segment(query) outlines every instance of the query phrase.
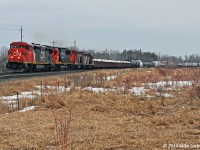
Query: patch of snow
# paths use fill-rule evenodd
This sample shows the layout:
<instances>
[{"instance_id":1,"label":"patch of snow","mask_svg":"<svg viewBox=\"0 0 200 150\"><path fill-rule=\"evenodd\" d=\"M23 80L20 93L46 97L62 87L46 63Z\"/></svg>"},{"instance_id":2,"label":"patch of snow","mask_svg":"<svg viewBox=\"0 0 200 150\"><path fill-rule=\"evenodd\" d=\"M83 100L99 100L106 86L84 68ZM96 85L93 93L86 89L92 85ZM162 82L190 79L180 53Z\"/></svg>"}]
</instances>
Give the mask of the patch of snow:
<instances>
[{"instance_id":1,"label":"patch of snow","mask_svg":"<svg viewBox=\"0 0 200 150\"><path fill-rule=\"evenodd\" d=\"M148 83L146 84L149 88L154 89L164 88L162 89L166 88L164 87L170 86L172 90L173 88L174 90L178 88L180 88L186 86L190 86L194 83L191 81L161 81L163 82L152 83Z\"/></svg>"},{"instance_id":2,"label":"patch of snow","mask_svg":"<svg viewBox=\"0 0 200 150\"><path fill-rule=\"evenodd\" d=\"M17 101L18 100L6 100L2 101L4 104L9 104L7 105L11 104L14 104L15 105Z\"/></svg>"},{"instance_id":3,"label":"patch of snow","mask_svg":"<svg viewBox=\"0 0 200 150\"><path fill-rule=\"evenodd\" d=\"M19 111L20 112L24 112L32 110L36 110L34 109L38 106L29 106L31 107L26 107Z\"/></svg>"},{"instance_id":4,"label":"patch of snow","mask_svg":"<svg viewBox=\"0 0 200 150\"><path fill-rule=\"evenodd\" d=\"M129 92L136 94L134 95L140 96L145 93L145 89L146 90L144 87L134 87L130 89L129 88Z\"/></svg>"},{"instance_id":5,"label":"patch of snow","mask_svg":"<svg viewBox=\"0 0 200 150\"><path fill-rule=\"evenodd\" d=\"M102 88L91 87L88 87L84 88L84 90L93 91L99 93L100 92L104 93L110 91L116 91L114 89Z\"/></svg>"},{"instance_id":6,"label":"patch of snow","mask_svg":"<svg viewBox=\"0 0 200 150\"><path fill-rule=\"evenodd\" d=\"M57 90L57 92L66 92L70 91L70 87L65 88L64 86L34 86L37 88L41 90L41 88L44 89L53 90Z\"/></svg>"},{"instance_id":7,"label":"patch of snow","mask_svg":"<svg viewBox=\"0 0 200 150\"><path fill-rule=\"evenodd\" d=\"M34 86L38 89L45 89L45 86L43 85L41 86Z\"/></svg>"},{"instance_id":8,"label":"patch of snow","mask_svg":"<svg viewBox=\"0 0 200 150\"><path fill-rule=\"evenodd\" d=\"M161 96L166 98L170 98L175 97L171 94L167 93L157 93L158 96Z\"/></svg>"},{"instance_id":9,"label":"patch of snow","mask_svg":"<svg viewBox=\"0 0 200 150\"><path fill-rule=\"evenodd\" d=\"M16 100L14 101L24 98L33 99L37 97L34 95L40 95L40 92L38 91L24 91L26 92L21 92L19 95L5 96L0 97L0 99L4 100L5 101L13 101Z\"/></svg>"},{"instance_id":10,"label":"patch of snow","mask_svg":"<svg viewBox=\"0 0 200 150\"><path fill-rule=\"evenodd\" d=\"M115 79L117 76L108 76L106 80L109 80L107 81Z\"/></svg>"}]
</instances>

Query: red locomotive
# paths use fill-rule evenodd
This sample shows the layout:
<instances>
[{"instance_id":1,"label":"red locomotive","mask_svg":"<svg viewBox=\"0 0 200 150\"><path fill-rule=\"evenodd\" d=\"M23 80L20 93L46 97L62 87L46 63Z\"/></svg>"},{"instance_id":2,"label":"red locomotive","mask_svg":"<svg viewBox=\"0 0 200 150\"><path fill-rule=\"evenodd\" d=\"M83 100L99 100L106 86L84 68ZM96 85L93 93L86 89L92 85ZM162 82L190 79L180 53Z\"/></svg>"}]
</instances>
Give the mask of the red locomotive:
<instances>
[{"instance_id":1,"label":"red locomotive","mask_svg":"<svg viewBox=\"0 0 200 150\"><path fill-rule=\"evenodd\" d=\"M70 50L66 48L53 47L44 45L36 44L35 43L29 44L25 42L13 42L10 44L10 48L8 51L8 61L6 65L6 66L9 70L24 71L32 72L38 70L48 71L53 70L59 70L80 69L89 69L94 67L93 61L93 57L90 53L79 52L75 50Z\"/></svg>"}]
</instances>

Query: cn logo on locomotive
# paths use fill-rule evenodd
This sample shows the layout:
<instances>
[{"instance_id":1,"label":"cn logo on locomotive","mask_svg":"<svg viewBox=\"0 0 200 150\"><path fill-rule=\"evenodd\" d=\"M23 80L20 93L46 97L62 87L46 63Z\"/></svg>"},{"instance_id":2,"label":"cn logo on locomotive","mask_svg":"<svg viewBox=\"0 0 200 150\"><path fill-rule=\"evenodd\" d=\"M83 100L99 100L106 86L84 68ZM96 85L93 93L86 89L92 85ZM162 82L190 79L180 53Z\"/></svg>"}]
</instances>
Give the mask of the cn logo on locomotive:
<instances>
[{"instance_id":1,"label":"cn logo on locomotive","mask_svg":"<svg viewBox=\"0 0 200 150\"><path fill-rule=\"evenodd\" d=\"M14 53L13 51L13 56L21 56L23 54L17 50L19 49L17 49Z\"/></svg>"}]
</instances>

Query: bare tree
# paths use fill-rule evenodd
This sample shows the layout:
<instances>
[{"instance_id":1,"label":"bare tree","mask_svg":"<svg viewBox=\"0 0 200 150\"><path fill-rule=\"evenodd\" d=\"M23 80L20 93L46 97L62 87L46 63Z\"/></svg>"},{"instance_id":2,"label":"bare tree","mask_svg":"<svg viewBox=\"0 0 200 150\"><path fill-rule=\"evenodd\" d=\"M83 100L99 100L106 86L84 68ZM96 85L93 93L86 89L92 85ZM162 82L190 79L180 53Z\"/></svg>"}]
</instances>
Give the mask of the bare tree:
<instances>
[{"instance_id":1,"label":"bare tree","mask_svg":"<svg viewBox=\"0 0 200 150\"><path fill-rule=\"evenodd\" d=\"M3 46L0 50L0 72L5 72L6 70L6 62L7 58L8 48L4 47Z\"/></svg>"}]
</instances>

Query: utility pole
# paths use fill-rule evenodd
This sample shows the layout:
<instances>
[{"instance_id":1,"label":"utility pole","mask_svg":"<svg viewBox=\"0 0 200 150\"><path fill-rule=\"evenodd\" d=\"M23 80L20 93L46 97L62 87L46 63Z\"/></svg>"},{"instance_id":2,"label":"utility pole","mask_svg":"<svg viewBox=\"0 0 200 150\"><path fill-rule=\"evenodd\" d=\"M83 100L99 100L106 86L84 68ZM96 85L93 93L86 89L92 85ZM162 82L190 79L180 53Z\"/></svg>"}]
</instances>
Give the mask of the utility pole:
<instances>
[{"instance_id":1,"label":"utility pole","mask_svg":"<svg viewBox=\"0 0 200 150\"><path fill-rule=\"evenodd\" d=\"M76 43L77 43L75 39L73 43L74 43L74 49L76 49Z\"/></svg>"},{"instance_id":2,"label":"utility pole","mask_svg":"<svg viewBox=\"0 0 200 150\"><path fill-rule=\"evenodd\" d=\"M21 33L21 41L22 43L23 34L23 30L21 25L20 31Z\"/></svg>"},{"instance_id":3,"label":"utility pole","mask_svg":"<svg viewBox=\"0 0 200 150\"><path fill-rule=\"evenodd\" d=\"M57 43L59 42L57 41L53 41L55 40L48 42L53 44L53 48L56 42Z\"/></svg>"}]
</instances>

